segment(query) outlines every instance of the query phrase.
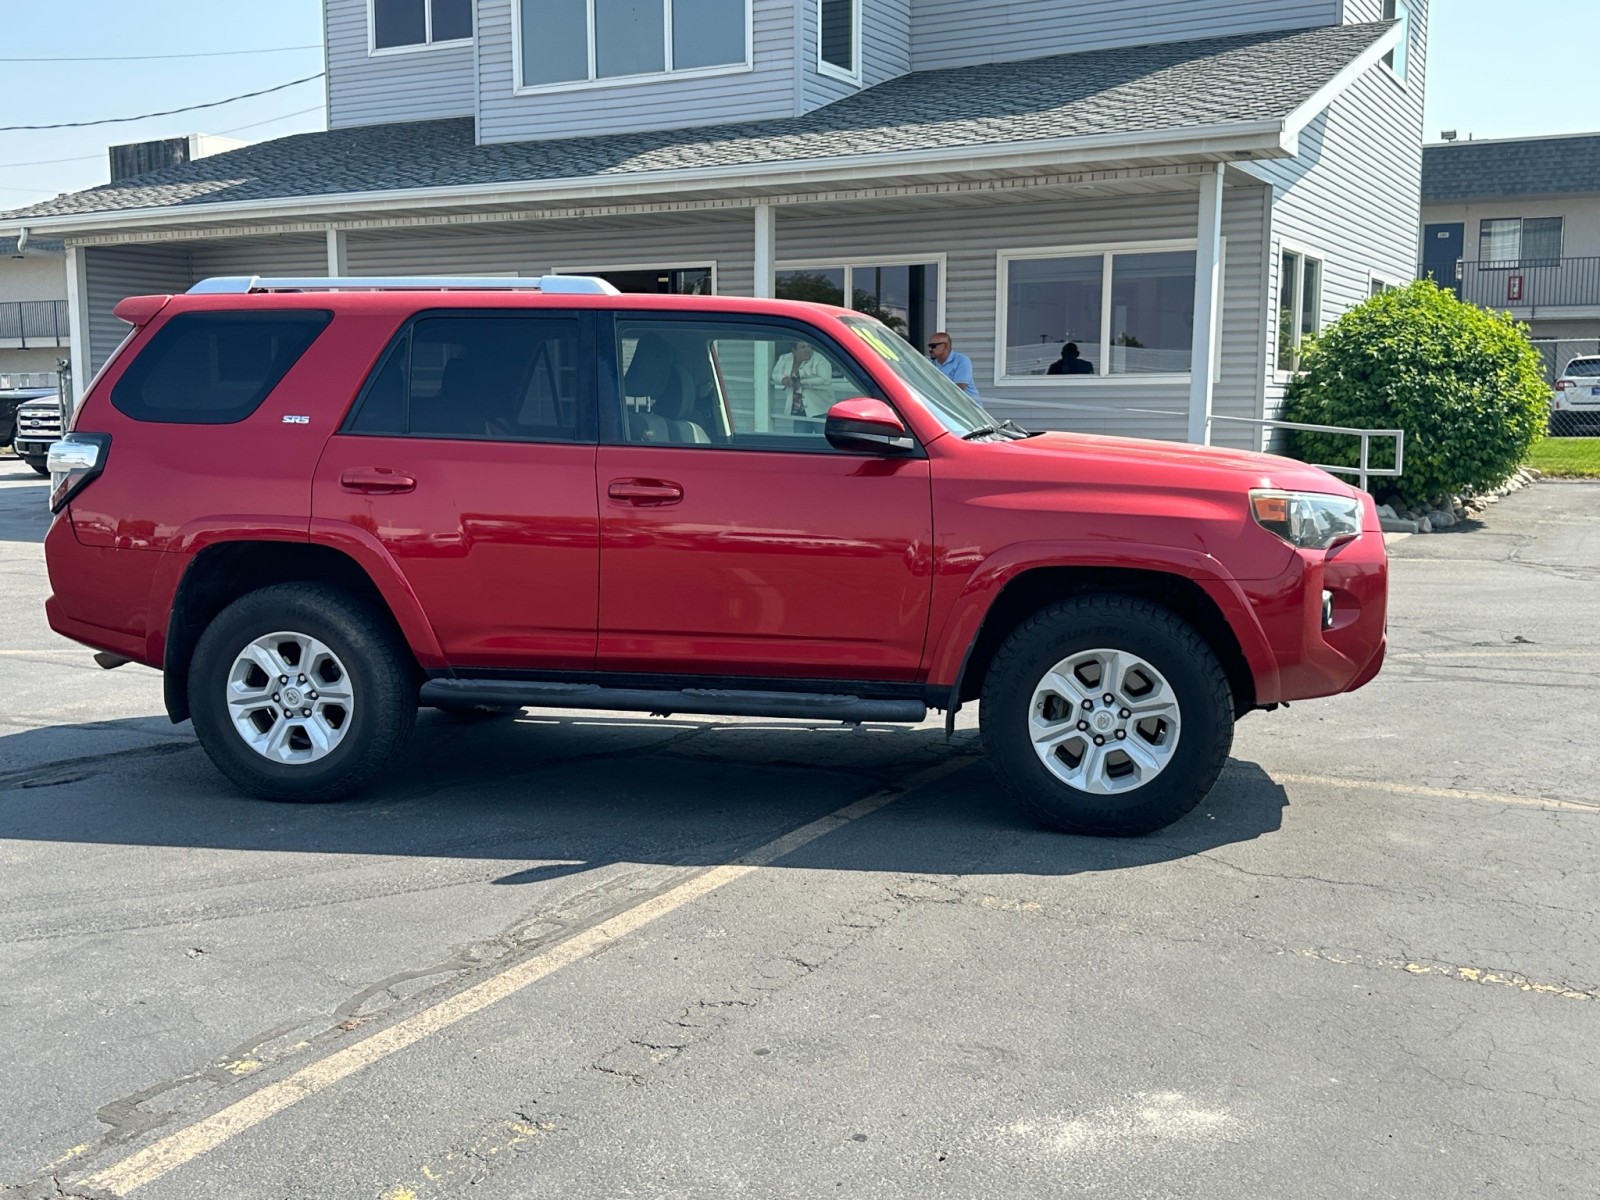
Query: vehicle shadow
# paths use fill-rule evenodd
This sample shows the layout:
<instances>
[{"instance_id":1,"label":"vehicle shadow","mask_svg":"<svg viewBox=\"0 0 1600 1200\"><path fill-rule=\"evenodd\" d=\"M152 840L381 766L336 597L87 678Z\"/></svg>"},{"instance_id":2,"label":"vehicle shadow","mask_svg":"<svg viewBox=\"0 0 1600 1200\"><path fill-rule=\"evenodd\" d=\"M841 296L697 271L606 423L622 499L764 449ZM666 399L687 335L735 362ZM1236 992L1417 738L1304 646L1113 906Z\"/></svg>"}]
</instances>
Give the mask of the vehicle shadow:
<instances>
[{"instance_id":1,"label":"vehicle shadow","mask_svg":"<svg viewBox=\"0 0 1600 1200\"><path fill-rule=\"evenodd\" d=\"M1195 812L1160 833L1133 839L1087 839L1047 831L1000 788L981 756L976 731L962 729L948 745L941 729L874 726L851 729L776 722L733 722L543 714L465 725L426 711L405 754L388 777L352 800L330 805L284 805L252 800L233 789L189 739L0 774L0 839L111 845L493 860L506 868L491 878L501 885L537 882L617 862L694 866L721 864L861 798L902 788L906 791L873 815L811 842L778 861L781 867L942 874L999 873L1061 875L1147 865L1261 837L1280 829L1288 796L1258 765L1232 759L1211 795ZM59 728L13 733L7 741L62 734Z\"/></svg>"}]
</instances>

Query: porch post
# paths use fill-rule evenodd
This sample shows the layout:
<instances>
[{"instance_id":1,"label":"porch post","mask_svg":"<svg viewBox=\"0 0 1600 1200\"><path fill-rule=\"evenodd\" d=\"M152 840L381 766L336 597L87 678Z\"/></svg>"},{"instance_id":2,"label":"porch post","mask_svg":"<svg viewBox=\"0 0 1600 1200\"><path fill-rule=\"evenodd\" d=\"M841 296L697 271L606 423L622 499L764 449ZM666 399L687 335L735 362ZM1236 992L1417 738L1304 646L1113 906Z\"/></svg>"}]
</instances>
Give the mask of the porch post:
<instances>
[{"instance_id":1,"label":"porch post","mask_svg":"<svg viewBox=\"0 0 1600 1200\"><path fill-rule=\"evenodd\" d=\"M348 264L348 234L342 230L330 228L326 232L327 260L327 276L331 278L345 277L349 275Z\"/></svg>"},{"instance_id":2,"label":"porch post","mask_svg":"<svg viewBox=\"0 0 1600 1200\"><path fill-rule=\"evenodd\" d=\"M772 298L775 293L775 213L771 204L756 204L754 208L754 275L753 296L760 298Z\"/></svg>"},{"instance_id":3,"label":"porch post","mask_svg":"<svg viewBox=\"0 0 1600 1200\"><path fill-rule=\"evenodd\" d=\"M1192 338L1192 362L1188 428L1188 442L1201 445L1210 444L1216 358L1216 329L1219 313L1222 244L1221 225L1225 164L1216 163L1212 172L1200 180L1194 311Z\"/></svg>"},{"instance_id":4,"label":"porch post","mask_svg":"<svg viewBox=\"0 0 1600 1200\"><path fill-rule=\"evenodd\" d=\"M72 397L74 407L81 401L90 379L90 327L88 303L87 248L69 242L65 249L65 259L69 326Z\"/></svg>"},{"instance_id":5,"label":"porch post","mask_svg":"<svg viewBox=\"0 0 1600 1200\"><path fill-rule=\"evenodd\" d=\"M772 298L775 292L775 214L771 204L756 204L754 208L754 276L752 293L755 298ZM754 401L753 424L756 432L768 432L771 428L773 403L771 373L773 364L771 342L757 341L754 347Z\"/></svg>"}]
</instances>

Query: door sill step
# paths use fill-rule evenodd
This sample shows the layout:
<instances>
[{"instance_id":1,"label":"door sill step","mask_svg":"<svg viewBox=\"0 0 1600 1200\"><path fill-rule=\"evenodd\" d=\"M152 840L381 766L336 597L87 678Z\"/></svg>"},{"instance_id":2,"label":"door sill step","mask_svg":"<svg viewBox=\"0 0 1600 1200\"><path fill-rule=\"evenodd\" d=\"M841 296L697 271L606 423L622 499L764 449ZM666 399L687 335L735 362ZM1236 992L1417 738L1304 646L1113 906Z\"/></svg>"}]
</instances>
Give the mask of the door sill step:
<instances>
[{"instance_id":1,"label":"door sill step","mask_svg":"<svg viewBox=\"0 0 1600 1200\"><path fill-rule=\"evenodd\" d=\"M449 707L482 706L587 709L646 712L666 716L677 714L784 718L862 723L919 723L927 717L927 706L920 700L867 698L846 694L791 693L736 689L648 689L609 687L595 684L476 679L434 679L422 685L420 701L424 707L442 706Z\"/></svg>"}]
</instances>

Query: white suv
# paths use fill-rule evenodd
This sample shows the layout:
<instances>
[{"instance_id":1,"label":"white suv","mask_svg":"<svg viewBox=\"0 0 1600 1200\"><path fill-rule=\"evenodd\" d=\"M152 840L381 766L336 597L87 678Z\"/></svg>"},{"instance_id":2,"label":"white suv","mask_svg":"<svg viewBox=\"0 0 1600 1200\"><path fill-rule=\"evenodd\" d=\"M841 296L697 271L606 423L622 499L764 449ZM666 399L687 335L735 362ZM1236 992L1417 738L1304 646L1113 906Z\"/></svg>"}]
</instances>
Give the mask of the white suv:
<instances>
[{"instance_id":1,"label":"white suv","mask_svg":"<svg viewBox=\"0 0 1600 1200\"><path fill-rule=\"evenodd\" d=\"M1556 436L1571 436L1589 432L1600 432L1600 357L1584 357L1571 360L1555 385L1549 431Z\"/></svg>"}]
</instances>

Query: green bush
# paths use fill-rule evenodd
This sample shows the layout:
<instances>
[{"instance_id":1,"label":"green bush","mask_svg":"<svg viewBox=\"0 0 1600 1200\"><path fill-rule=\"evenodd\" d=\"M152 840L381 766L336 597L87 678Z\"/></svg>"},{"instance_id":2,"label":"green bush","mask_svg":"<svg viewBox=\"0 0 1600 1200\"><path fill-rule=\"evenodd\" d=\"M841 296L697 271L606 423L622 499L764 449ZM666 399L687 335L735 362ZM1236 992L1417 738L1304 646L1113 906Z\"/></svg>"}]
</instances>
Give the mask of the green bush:
<instances>
[{"instance_id":1,"label":"green bush","mask_svg":"<svg viewBox=\"0 0 1600 1200\"><path fill-rule=\"evenodd\" d=\"M1405 430L1404 475L1397 480L1381 478L1370 485L1381 493L1392 486L1408 503L1418 505L1468 490L1486 490L1502 484L1520 465L1545 428L1550 400L1541 358L1512 318L1467 304L1427 279L1373 298L1346 313L1302 352L1301 369L1286 391L1285 419L1304 423ZM1359 441L1355 437L1293 432L1292 452L1306 461L1347 467L1359 463ZM1370 466L1393 466L1392 440L1372 439Z\"/></svg>"}]
</instances>

